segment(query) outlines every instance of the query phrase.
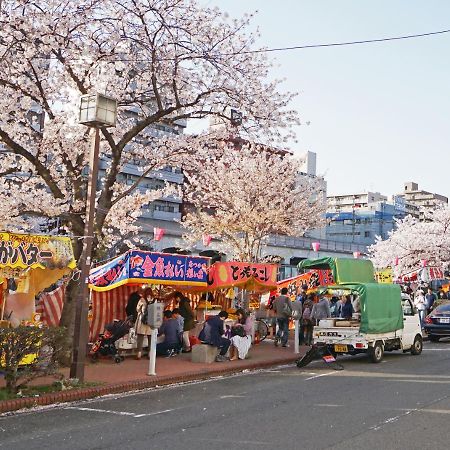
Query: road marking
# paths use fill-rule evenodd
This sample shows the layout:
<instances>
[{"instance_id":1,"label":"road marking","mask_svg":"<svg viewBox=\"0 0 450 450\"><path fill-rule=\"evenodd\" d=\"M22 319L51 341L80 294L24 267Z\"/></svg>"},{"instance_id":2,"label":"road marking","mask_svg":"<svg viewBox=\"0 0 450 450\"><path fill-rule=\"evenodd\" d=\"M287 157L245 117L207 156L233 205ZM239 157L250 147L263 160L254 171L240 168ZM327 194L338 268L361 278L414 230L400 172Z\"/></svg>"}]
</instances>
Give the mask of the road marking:
<instances>
[{"instance_id":1,"label":"road marking","mask_svg":"<svg viewBox=\"0 0 450 450\"><path fill-rule=\"evenodd\" d=\"M439 351L450 352L450 348L424 348L423 351Z\"/></svg>"},{"instance_id":2,"label":"road marking","mask_svg":"<svg viewBox=\"0 0 450 450\"><path fill-rule=\"evenodd\" d=\"M227 439L209 438L200 438L194 440L198 441L211 442L216 442L226 444L233 444L252 445L274 445L274 442L257 441L243 440L231 440Z\"/></svg>"},{"instance_id":3,"label":"road marking","mask_svg":"<svg viewBox=\"0 0 450 450\"><path fill-rule=\"evenodd\" d=\"M415 411L418 412L431 413L438 414L450 414L450 410L444 409L422 409Z\"/></svg>"},{"instance_id":4,"label":"road marking","mask_svg":"<svg viewBox=\"0 0 450 450\"><path fill-rule=\"evenodd\" d=\"M243 395L223 395L218 398L220 399L228 399L232 398L230 399L237 398L244 398L247 396Z\"/></svg>"},{"instance_id":5,"label":"road marking","mask_svg":"<svg viewBox=\"0 0 450 450\"><path fill-rule=\"evenodd\" d=\"M331 404L316 404L313 406L322 407L342 407L345 405Z\"/></svg>"},{"instance_id":6,"label":"road marking","mask_svg":"<svg viewBox=\"0 0 450 450\"><path fill-rule=\"evenodd\" d=\"M119 411L100 409L95 408L79 407L67 407L63 409L66 409L77 410L81 411L96 412L106 413L118 415L127 416L135 416L135 413L127 412L123 411Z\"/></svg>"},{"instance_id":7,"label":"road marking","mask_svg":"<svg viewBox=\"0 0 450 450\"><path fill-rule=\"evenodd\" d=\"M436 384L449 384L450 382L450 380L444 381L446 380L429 380L423 379L419 380L413 379L394 379L389 381L394 382L404 382L417 383Z\"/></svg>"},{"instance_id":8,"label":"road marking","mask_svg":"<svg viewBox=\"0 0 450 450\"><path fill-rule=\"evenodd\" d=\"M311 380L326 376L336 373L336 371L332 371L334 372L329 372L322 374L316 375L305 379L305 381Z\"/></svg>"},{"instance_id":9,"label":"road marking","mask_svg":"<svg viewBox=\"0 0 450 450\"><path fill-rule=\"evenodd\" d=\"M149 413L138 414L130 412L122 411L109 410L96 408L78 407L65 407L64 409L78 410L80 411L95 412L111 414L125 416L129 416L135 418L139 418L157 415L166 413L174 411L176 409L170 409ZM177 408L180 409L182 408Z\"/></svg>"}]
</instances>

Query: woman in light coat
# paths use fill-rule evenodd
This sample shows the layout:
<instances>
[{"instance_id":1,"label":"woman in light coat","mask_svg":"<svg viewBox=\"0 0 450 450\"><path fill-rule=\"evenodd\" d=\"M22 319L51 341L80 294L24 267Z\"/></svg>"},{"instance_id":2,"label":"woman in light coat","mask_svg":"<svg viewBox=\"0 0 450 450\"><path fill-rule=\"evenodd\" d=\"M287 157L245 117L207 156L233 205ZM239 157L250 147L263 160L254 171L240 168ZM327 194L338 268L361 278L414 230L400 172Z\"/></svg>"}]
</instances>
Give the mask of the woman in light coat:
<instances>
[{"instance_id":1,"label":"woman in light coat","mask_svg":"<svg viewBox=\"0 0 450 450\"><path fill-rule=\"evenodd\" d=\"M152 330L150 326L141 322L145 314L148 318L148 314L146 313L148 306L152 299L151 295L148 293L144 293L144 296L140 298L139 302L137 303L136 310L137 317L136 320L135 328L137 336L137 354L136 359L141 359L144 339L145 336L149 336Z\"/></svg>"},{"instance_id":2,"label":"woman in light coat","mask_svg":"<svg viewBox=\"0 0 450 450\"><path fill-rule=\"evenodd\" d=\"M414 298L414 306L417 308L419 315L421 326L423 329L426 310L426 302L425 297L423 291L419 289L419 290L416 291Z\"/></svg>"}]
</instances>

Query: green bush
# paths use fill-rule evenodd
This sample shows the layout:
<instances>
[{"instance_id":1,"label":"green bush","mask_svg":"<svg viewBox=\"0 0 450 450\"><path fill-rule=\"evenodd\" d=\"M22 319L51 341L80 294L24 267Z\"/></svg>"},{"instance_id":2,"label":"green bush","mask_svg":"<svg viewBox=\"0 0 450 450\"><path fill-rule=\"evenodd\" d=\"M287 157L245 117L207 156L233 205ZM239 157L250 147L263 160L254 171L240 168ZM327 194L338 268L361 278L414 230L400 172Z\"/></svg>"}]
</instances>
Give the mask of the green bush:
<instances>
[{"instance_id":1,"label":"green bush","mask_svg":"<svg viewBox=\"0 0 450 450\"><path fill-rule=\"evenodd\" d=\"M16 393L28 383L35 378L43 376L54 376L62 379L62 375L58 372L60 356L64 354L67 350L68 345L65 329L57 327L47 328L41 328L20 326L16 328L0 328L0 370L4 372L6 384L6 390L11 393Z\"/></svg>"}]
</instances>

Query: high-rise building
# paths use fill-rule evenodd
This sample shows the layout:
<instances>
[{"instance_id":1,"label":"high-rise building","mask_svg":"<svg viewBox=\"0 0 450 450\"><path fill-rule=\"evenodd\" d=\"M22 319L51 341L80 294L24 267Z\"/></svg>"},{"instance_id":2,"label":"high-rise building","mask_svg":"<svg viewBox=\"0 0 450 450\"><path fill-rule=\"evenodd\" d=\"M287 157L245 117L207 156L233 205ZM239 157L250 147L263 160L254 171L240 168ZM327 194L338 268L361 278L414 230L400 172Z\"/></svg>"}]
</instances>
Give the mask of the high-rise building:
<instances>
[{"instance_id":1,"label":"high-rise building","mask_svg":"<svg viewBox=\"0 0 450 450\"><path fill-rule=\"evenodd\" d=\"M439 206L444 206L448 205L448 198L442 195L428 192L429 191L420 190L417 182L406 182L404 185L404 192L398 195L399 198L403 198L405 202L407 213L417 217L421 214L419 212L421 208L435 208Z\"/></svg>"},{"instance_id":2,"label":"high-rise building","mask_svg":"<svg viewBox=\"0 0 450 450\"><path fill-rule=\"evenodd\" d=\"M333 240L356 243L364 245L370 245L374 243L377 235L384 239L387 238L389 231L393 230L395 226L395 218L403 218L407 214L404 202L400 199L395 198L391 201L385 196L377 192L367 192L354 194L330 196L327 197L327 224L325 228L325 235L328 239Z\"/></svg>"}]
</instances>

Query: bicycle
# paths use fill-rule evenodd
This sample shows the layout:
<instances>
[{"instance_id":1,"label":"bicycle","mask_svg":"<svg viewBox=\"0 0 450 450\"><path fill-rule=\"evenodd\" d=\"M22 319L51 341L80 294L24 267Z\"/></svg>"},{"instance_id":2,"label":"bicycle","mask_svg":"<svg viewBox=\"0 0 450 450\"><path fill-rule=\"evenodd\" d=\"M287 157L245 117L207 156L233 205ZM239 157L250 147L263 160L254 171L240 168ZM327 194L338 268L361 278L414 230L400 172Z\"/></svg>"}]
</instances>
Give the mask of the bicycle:
<instances>
[{"instance_id":1,"label":"bicycle","mask_svg":"<svg viewBox=\"0 0 450 450\"><path fill-rule=\"evenodd\" d=\"M255 338L257 338L260 342L264 340L268 335L269 333L269 327L267 323L266 323L264 319L256 319L255 322Z\"/></svg>"}]
</instances>

